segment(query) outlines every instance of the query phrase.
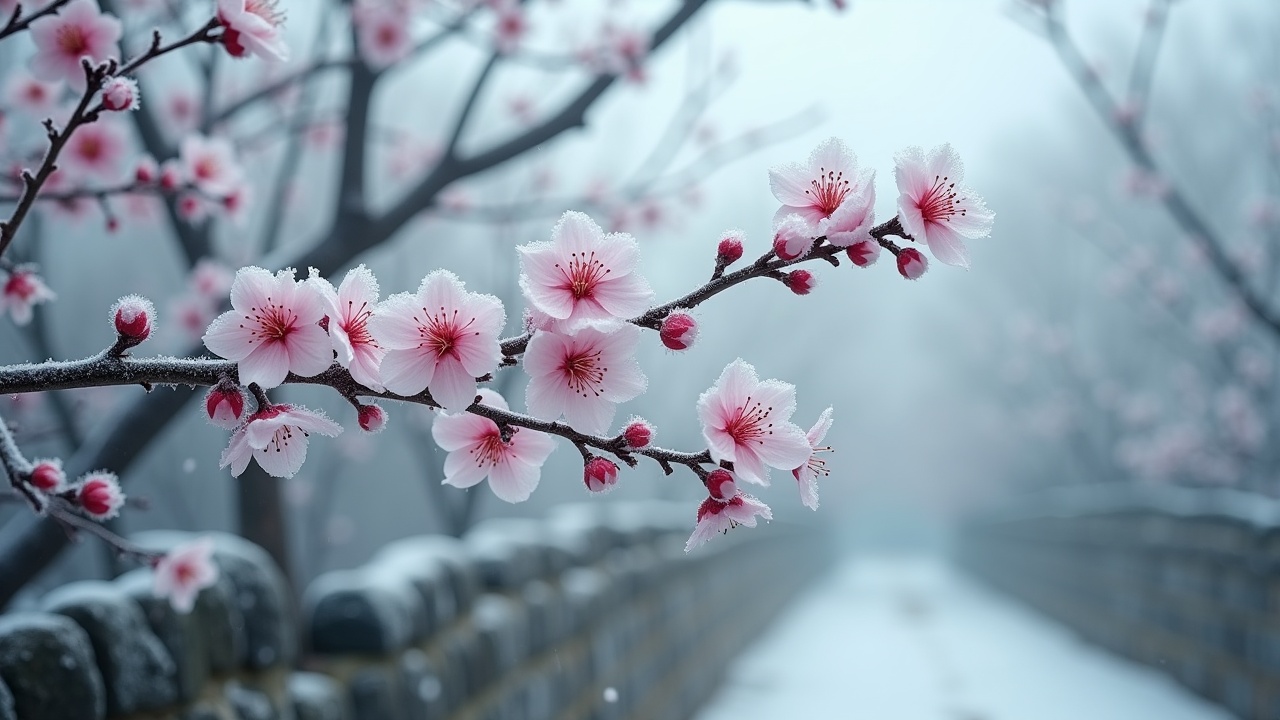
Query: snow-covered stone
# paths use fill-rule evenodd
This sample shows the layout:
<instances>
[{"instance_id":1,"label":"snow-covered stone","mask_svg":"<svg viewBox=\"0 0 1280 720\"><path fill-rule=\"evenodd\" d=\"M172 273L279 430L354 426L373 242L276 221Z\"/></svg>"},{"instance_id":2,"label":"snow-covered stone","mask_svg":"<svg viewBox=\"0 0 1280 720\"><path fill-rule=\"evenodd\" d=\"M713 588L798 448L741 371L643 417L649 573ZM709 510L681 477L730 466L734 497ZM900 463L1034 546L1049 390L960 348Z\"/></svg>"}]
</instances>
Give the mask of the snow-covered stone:
<instances>
[{"instance_id":1,"label":"snow-covered stone","mask_svg":"<svg viewBox=\"0 0 1280 720\"><path fill-rule=\"evenodd\" d=\"M6 717L4 710L0 710L0 718L71 718L97 720L106 717L106 696L102 678L95 663L94 652L87 634L72 619L52 614L24 612L0 617L0 680L10 698L10 714Z\"/></svg>"}]
</instances>

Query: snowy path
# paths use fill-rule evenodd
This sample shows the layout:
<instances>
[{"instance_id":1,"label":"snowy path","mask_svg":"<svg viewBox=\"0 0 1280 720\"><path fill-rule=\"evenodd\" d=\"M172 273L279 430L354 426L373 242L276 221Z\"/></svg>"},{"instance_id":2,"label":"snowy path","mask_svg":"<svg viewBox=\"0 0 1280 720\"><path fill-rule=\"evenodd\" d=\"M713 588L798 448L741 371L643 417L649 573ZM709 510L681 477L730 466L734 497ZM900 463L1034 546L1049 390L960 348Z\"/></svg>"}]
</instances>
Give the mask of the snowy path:
<instances>
[{"instance_id":1,"label":"snowy path","mask_svg":"<svg viewBox=\"0 0 1280 720\"><path fill-rule=\"evenodd\" d=\"M697 720L817 719L860 720L1230 720L1230 715L1186 691L1164 675L1116 657L1076 639L1068 630L959 574L936 560L867 558L845 562L798 599L792 611L778 620L730 669L725 683Z\"/></svg>"}]
</instances>

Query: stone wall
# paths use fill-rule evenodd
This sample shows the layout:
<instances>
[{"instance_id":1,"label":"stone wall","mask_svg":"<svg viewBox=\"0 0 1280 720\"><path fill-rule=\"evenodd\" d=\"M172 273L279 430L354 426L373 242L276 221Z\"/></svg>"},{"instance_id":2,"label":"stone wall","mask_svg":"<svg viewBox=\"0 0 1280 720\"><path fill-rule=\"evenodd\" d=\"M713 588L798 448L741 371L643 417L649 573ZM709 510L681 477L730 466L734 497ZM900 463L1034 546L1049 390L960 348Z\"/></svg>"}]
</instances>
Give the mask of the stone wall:
<instances>
[{"instance_id":1,"label":"stone wall","mask_svg":"<svg viewBox=\"0 0 1280 720\"><path fill-rule=\"evenodd\" d=\"M436 720L686 718L713 689L729 659L824 565L816 533L777 526L731 532L689 555L682 550L691 526L688 508L644 503L563 507L546 520L488 520L461 540L436 536L411 537L385 547L365 567L322 575L307 590L297 612L278 570L260 549L232 536L216 536L220 583L201 594L193 614L179 615L151 595L149 572L141 569L111 582L77 582L44 597L41 611L0 615L0 720L94 720L100 718L150 720ZM166 547L189 537L168 531L135 537L145 546Z\"/></svg>"},{"instance_id":2,"label":"stone wall","mask_svg":"<svg viewBox=\"0 0 1280 720\"><path fill-rule=\"evenodd\" d=\"M1167 673L1193 691L1227 707L1239 717L1260 720L1280 719L1280 501L1230 490L1124 487L1070 488L1034 497L976 519L960 534L959 561L974 574L1066 624L1088 640Z\"/></svg>"}]
</instances>

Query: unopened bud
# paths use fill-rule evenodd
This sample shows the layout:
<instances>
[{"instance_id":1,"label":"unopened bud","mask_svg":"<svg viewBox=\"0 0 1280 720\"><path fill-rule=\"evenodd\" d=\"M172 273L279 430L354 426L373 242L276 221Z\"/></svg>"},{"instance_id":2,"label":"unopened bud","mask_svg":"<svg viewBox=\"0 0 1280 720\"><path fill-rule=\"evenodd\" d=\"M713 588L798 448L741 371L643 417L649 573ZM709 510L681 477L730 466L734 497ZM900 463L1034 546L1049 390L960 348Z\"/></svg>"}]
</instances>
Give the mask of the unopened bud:
<instances>
[{"instance_id":1,"label":"unopened bud","mask_svg":"<svg viewBox=\"0 0 1280 720\"><path fill-rule=\"evenodd\" d=\"M375 404L360 405L358 413L358 422L362 430L371 433L377 433L381 431L386 427L387 421L387 416L385 411L379 406Z\"/></svg>"},{"instance_id":2,"label":"unopened bud","mask_svg":"<svg viewBox=\"0 0 1280 720\"><path fill-rule=\"evenodd\" d=\"M107 79L102 86L102 102L105 109L112 111L122 111L137 110L140 106L138 83L131 78L115 76Z\"/></svg>"},{"instance_id":3,"label":"unopened bud","mask_svg":"<svg viewBox=\"0 0 1280 720\"><path fill-rule=\"evenodd\" d=\"M245 397L243 391L236 385L228 381L224 381L210 389L205 399L206 413L212 423L220 427L231 429L239 425L245 409Z\"/></svg>"},{"instance_id":4,"label":"unopened bud","mask_svg":"<svg viewBox=\"0 0 1280 720\"><path fill-rule=\"evenodd\" d=\"M917 279L924 274L927 269L927 260L924 255L914 248L903 248L899 253L897 257L897 266L900 273L904 278L911 280Z\"/></svg>"},{"instance_id":5,"label":"unopened bud","mask_svg":"<svg viewBox=\"0 0 1280 720\"><path fill-rule=\"evenodd\" d=\"M32 471L28 480L29 484L41 492L49 495L61 493L67 489L67 480L60 459L44 459L35 461Z\"/></svg>"},{"instance_id":6,"label":"unopened bud","mask_svg":"<svg viewBox=\"0 0 1280 720\"><path fill-rule=\"evenodd\" d=\"M880 256L881 248L880 244L873 239L856 242L847 248L847 255L850 261L855 265L859 267L867 267L875 263Z\"/></svg>"},{"instance_id":7,"label":"unopened bud","mask_svg":"<svg viewBox=\"0 0 1280 720\"><path fill-rule=\"evenodd\" d=\"M111 308L111 316L114 328L120 339L120 349L134 346L146 340L151 335L155 308L149 300L138 295L129 295L119 299Z\"/></svg>"},{"instance_id":8,"label":"unopened bud","mask_svg":"<svg viewBox=\"0 0 1280 720\"><path fill-rule=\"evenodd\" d=\"M743 232L739 230L731 230L724 233L719 242L717 252L717 265L722 269L742 258L744 251Z\"/></svg>"},{"instance_id":9,"label":"unopened bud","mask_svg":"<svg viewBox=\"0 0 1280 720\"><path fill-rule=\"evenodd\" d=\"M663 344L669 349L678 351L685 350L692 346L696 340L698 332L697 323L691 315L682 311L672 311L663 321L660 327L660 337Z\"/></svg>"},{"instance_id":10,"label":"unopened bud","mask_svg":"<svg viewBox=\"0 0 1280 720\"><path fill-rule=\"evenodd\" d=\"M783 260L791 261L807 254L813 245L813 240L810 236L807 224L801 216L792 214L786 217L778 226L775 231L773 246L775 254Z\"/></svg>"},{"instance_id":11,"label":"unopened bud","mask_svg":"<svg viewBox=\"0 0 1280 720\"><path fill-rule=\"evenodd\" d=\"M157 181L161 173L160 166L152 156L148 155L144 155L139 159L134 172L135 179L138 183L149 184Z\"/></svg>"},{"instance_id":12,"label":"unopened bud","mask_svg":"<svg viewBox=\"0 0 1280 720\"><path fill-rule=\"evenodd\" d=\"M100 521L110 519L118 515L126 499L114 474L106 471L97 471L86 476L81 480L77 494L77 501L89 516Z\"/></svg>"},{"instance_id":13,"label":"unopened bud","mask_svg":"<svg viewBox=\"0 0 1280 720\"><path fill-rule=\"evenodd\" d=\"M622 434L628 448L635 450L641 449L647 447L651 442L654 431L652 427L648 422L641 418L635 416L627 425L624 429Z\"/></svg>"},{"instance_id":14,"label":"unopened bud","mask_svg":"<svg viewBox=\"0 0 1280 720\"><path fill-rule=\"evenodd\" d=\"M601 457L593 457L586 464L584 468L584 482L589 491L596 493L603 492L617 484L618 466L613 462Z\"/></svg>"},{"instance_id":15,"label":"unopened bud","mask_svg":"<svg viewBox=\"0 0 1280 720\"><path fill-rule=\"evenodd\" d=\"M807 270L799 269L784 274L784 282L791 291L798 295L808 295L817 284L817 279L812 273Z\"/></svg>"},{"instance_id":16,"label":"unopened bud","mask_svg":"<svg viewBox=\"0 0 1280 720\"><path fill-rule=\"evenodd\" d=\"M180 188L183 183L183 173L179 164L174 159L163 163L160 167L159 183L162 189L168 192L173 192Z\"/></svg>"},{"instance_id":17,"label":"unopened bud","mask_svg":"<svg viewBox=\"0 0 1280 720\"><path fill-rule=\"evenodd\" d=\"M722 468L717 468L709 473L705 481L706 486L711 497L719 502L728 502L737 495L737 489L733 476L729 471Z\"/></svg>"}]
</instances>

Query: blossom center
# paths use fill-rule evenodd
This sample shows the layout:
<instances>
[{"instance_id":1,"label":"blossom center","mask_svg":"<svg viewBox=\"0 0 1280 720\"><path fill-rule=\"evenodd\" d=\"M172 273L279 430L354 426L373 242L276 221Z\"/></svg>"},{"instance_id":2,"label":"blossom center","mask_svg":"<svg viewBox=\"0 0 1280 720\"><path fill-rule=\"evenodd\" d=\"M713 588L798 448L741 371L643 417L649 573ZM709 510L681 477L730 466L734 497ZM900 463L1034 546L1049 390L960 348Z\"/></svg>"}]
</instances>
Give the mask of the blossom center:
<instances>
[{"instance_id":1,"label":"blossom center","mask_svg":"<svg viewBox=\"0 0 1280 720\"><path fill-rule=\"evenodd\" d=\"M185 586L194 582L197 573L193 564L186 562L179 562L174 565L173 569L175 577L179 585Z\"/></svg>"},{"instance_id":2,"label":"blossom center","mask_svg":"<svg viewBox=\"0 0 1280 720\"><path fill-rule=\"evenodd\" d=\"M83 159L93 161L101 158L103 154L103 144L96 136L88 135L79 143L79 154Z\"/></svg>"},{"instance_id":3,"label":"blossom center","mask_svg":"<svg viewBox=\"0 0 1280 720\"><path fill-rule=\"evenodd\" d=\"M765 438L772 434L773 422L768 422L773 408L764 406L759 402L753 402L750 396L743 405L734 410L725 426L724 430L734 441L736 445L747 445L751 443L763 445Z\"/></svg>"},{"instance_id":4,"label":"blossom center","mask_svg":"<svg viewBox=\"0 0 1280 720\"><path fill-rule=\"evenodd\" d=\"M576 394L586 397L590 394L598 397L602 394L600 387L604 381L608 368L602 364L601 351L591 351L582 350L568 354L565 358L561 369L565 380L569 388Z\"/></svg>"},{"instance_id":5,"label":"blossom center","mask_svg":"<svg viewBox=\"0 0 1280 720\"><path fill-rule=\"evenodd\" d=\"M212 156L204 156L195 162L193 167L194 175L201 180L208 180L216 178L219 173L219 164Z\"/></svg>"},{"instance_id":6,"label":"blossom center","mask_svg":"<svg viewBox=\"0 0 1280 720\"><path fill-rule=\"evenodd\" d=\"M89 47L88 39L80 26L68 24L59 28L56 33L56 40L58 47L68 55L78 58L88 53Z\"/></svg>"},{"instance_id":7,"label":"blossom center","mask_svg":"<svg viewBox=\"0 0 1280 720\"><path fill-rule=\"evenodd\" d=\"M15 297L25 301L32 297L35 293L35 285L25 273L13 273L6 283L4 289L4 295Z\"/></svg>"},{"instance_id":8,"label":"blossom center","mask_svg":"<svg viewBox=\"0 0 1280 720\"><path fill-rule=\"evenodd\" d=\"M820 167L820 172L818 178L811 181L811 188L804 191L806 195L811 199L812 206L828 216L838 208L850 192L850 183L843 176L843 171L830 171Z\"/></svg>"},{"instance_id":9,"label":"blossom center","mask_svg":"<svg viewBox=\"0 0 1280 720\"><path fill-rule=\"evenodd\" d=\"M284 20L284 15L276 6L276 0L246 0L245 5L245 11L261 18L273 26L278 26L282 24Z\"/></svg>"},{"instance_id":10,"label":"blossom center","mask_svg":"<svg viewBox=\"0 0 1280 720\"><path fill-rule=\"evenodd\" d=\"M831 452L833 448L829 446L823 446L821 447L814 447L806 464L811 473L825 477L830 476L830 471L826 466L826 460L819 456L819 453Z\"/></svg>"},{"instance_id":11,"label":"blossom center","mask_svg":"<svg viewBox=\"0 0 1280 720\"><path fill-rule=\"evenodd\" d=\"M298 317L292 310L282 305L274 304L269 296L264 308L251 308L249 319L257 326L251 332L252 341L273 342L283 342L296 328Z\"/></svg>"},{"instance_id":12,"label":"blossom center","mask_svg":"<svg viewBox=\"0 0 1280 720\"><path fill-rule=\"evenodd\" d=\"M556 263L555 267L560 270L564 279L561 287L571 292L575 300L592 297L597 286L612 271L597 259L594 251L587 253L571 253L567 266Z\"/></svg>"},{"instance_id":13,"label":"blossom center","mask_svg":"<svg viewBox=\"0 0 1280 720\"><path fill-rule=\"evenodd\" d=\"M964 216L967 210L959 205L954 182L950 182L948 176L935 176L934 183L919 201L919 208L925 221L934 223L949 222L952 216L957 214Z\"/></svg>"},{"instance_id":14,"label":"blossom center","mask_svg":"<svg viewBox=\"0 0 1280 720\"><path fill-rule=\"evenodd\" d=\"M443 307L439 307L439 314L430 314L425 307L423 311L427 316L426 322L419 322L419 330L422 341L418 347L428 347L439 357L450 355L457 357L457 347L468 332L468 328L475 322L474 317L463 323L459 317L459 311L455 309L450 313ZM478 331L472 331L471 334L478 335Z\"/></svg>"},{"instance_id":15,"label":"blossom center","mask_svg":"<svg viewBox=\"0 0 1280 720\"><path fill-rule=\"evenodd\" d=\"M354 306L354 301L348 301L346 316L342 323L342 329L347 333L349 341L352 345L369 345L379 347L368 330L367 323L372 313L367 302L363 302L358 308Z\"/></svg>"},{"instance_id":16,"label":"blossom center","mask_svg":"<svg viewBox=\"0 0 1280 720\"><path fill-rule=\"evenodd\" d=\"M482 440L469 450L469 454L473 456L478 467L494 467L504 458L508 450L507 444L503 442L499 429L495 427L486 433Z\"/></svg>"}]
</instances>

